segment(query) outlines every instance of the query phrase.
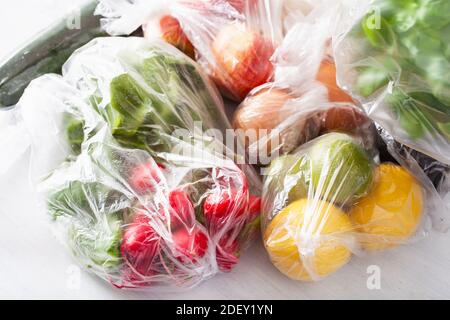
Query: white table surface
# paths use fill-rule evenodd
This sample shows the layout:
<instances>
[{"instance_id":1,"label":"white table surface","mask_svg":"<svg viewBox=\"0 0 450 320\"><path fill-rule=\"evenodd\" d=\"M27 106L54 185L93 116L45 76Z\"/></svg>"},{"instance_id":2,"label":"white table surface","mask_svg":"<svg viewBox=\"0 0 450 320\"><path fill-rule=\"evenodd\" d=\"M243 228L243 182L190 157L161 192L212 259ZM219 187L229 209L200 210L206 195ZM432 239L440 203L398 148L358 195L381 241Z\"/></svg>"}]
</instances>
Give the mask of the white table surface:
<instances>
[{"instance_id":1,"label":"white table surface","mask_svg":"<svg viewBox=\"0 0 450 320\"><path fill-rule=\"evenodd\" d=\"M450 298L450 234L445 235L434 233L419 243L366 257L356 257L340 271L322 282L314 283L300 283L291 281L278 272L270 263L259 239L253 245L243 256L242 261L232 273L220 275L189 291L174 293L157 291L153 292L133 292L117 290L86 272L82 271L79 275L79 285L74 285L73 279L77 276L77 267L69 253L55 238L50 231L46 215L29 196L31 190L27 183L27 172L23 168L25 163L17 163L15 169L11 171L7 190L0 190L0 298L8 298L105 299L288 299L336 299L353 298L358 299L369 298L373 299L396 298ZM0 6L0 59L49 23L70 6L83 1L21 0L2 0ZM367 268L372 265L377 265L381 271L381 288L373 290L367 288Z\"/></svg>"}]
</instances>

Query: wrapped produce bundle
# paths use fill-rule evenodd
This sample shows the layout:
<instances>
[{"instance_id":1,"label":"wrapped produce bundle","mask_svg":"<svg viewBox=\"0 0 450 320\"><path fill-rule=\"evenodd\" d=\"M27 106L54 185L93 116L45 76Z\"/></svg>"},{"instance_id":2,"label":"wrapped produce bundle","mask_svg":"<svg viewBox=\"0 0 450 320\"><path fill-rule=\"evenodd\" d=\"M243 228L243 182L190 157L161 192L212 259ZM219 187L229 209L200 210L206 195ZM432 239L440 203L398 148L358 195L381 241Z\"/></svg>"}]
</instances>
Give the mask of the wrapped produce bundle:
<instances>
[{"instance_id":1,"label":"wrapped produce bundle","mask_svg":"<svg viewBox=\"0 0 450 320\"><path fill-rule=\"evenodd\" d=\"M353 23L336 44L335 52L338 68L339 83L362 105L372 119L378 122L398 141L412 148L428 155L448 165L450 164L450 56L448 47L450 24L449 12L450 4L448 0L429 1L410 0L406 1L388 0L371 1L371 6L352 18Z\"/></svg>"},{"instance_id":2,"label":"wrapped produce bundle","mask_svg":"<svg viewBox=\"0 0 450 320\"><path fill-rule=\"evenodd\" d=\"M376 150L367 148L360 137L341 132L330 132L317 138L288 154L273 160L266 173L263 195L263 231L264 243L271 260L278 269L292 279L304 281L319 280L333 273L346 264L353 254L389 249L425 235L432 220L434 210L446 210L432 185L421 171L410 171L421 167L415 166L406 167L407 161L402 162L404 166L390 162L379 162Z\"/></svg>"},{"instance_id":3,"label":"wrapped produce bundle","mask_svg":"<svg viewBox=\"0 0 450 320\"><path fill-rule=\"evenodd\" d=\"M329 48L329 38L337 21L334 16L341 6L337 3L328 6L326 11L321 5L306 15L302 22L293 26L287 34L282 44L273 56L275 80L254 89L241 104L234 115L233 124L239 135L243 135L246 140L246 147L251 159L255 159L261 165L267 165L269 160L278 154L288 153L304 143L317 137L323 130L343 128L355 132L368 129L372 124L363 114L354 108L352 98L339 88L336 82L336 68L332 56L328 54ZM366 137L373 140L373 136Z\"/></svg>"},{"instance_id":4,"label":"wrapped produce bundle","mask_svg":"<svg viewBox=\"0 0 450 320\"><path fill-rule=\"evenodd\" d=\"M149 39L161 38L197 60L212 78L226 96L237 101L242 101L252 89L267 82L272 76L273 68L270 59L276 47L280 43L283 31L282 16L282 1L254 0L183 0L164 1L158 5L153 0L139 1L131 4L126 1L117 1L105 0L100 3L97 12L105 17L103 24L106 31L113 35L122 34L129 34L143 24L144 36Z\"/></svg>"},{"instance_id":5,"label":"wrapped produce bundle","mask_svg":"<svg viewBox=\"0 0 450 320\"><path fill-rule=\"evenodd\" d=\"M32 149L31 167L33 175L38 182L39 194L43 196L48 210L63 238L74 255L87 269L119 288L144 288L158 286L191 287L219 272L229 272L238 263L241 252L259 224L260 199L254 195L258 192L258 182L249 167L236 165L234 157L226 158L223 141L205 131L212 129L225 130L228 126L220 97L196 64L182 53L164 42L132 38L98 38L76 51L63 67L63 76L47 75L32 81L13 113L17 120L11 128L22 129Z\"/></svg>"},{"instance_id":6,"label":"wrapped produce bundle","mask_svg":"<svg viewBox=\"0 0 450 320\"><path fill-rule=\"evenodd\" d=\"M431 228L445 230L449 225L445 200L440 192L447 168L433 159L425 161L434 163L440 177L440 183L430 179L432 169L424 171L417 152L406 148L386 133L382 126L377 125L336 83L336 70L331 52L332 45L330 41L344 15L342 2L324 7L319 6L292 28L275 54L275 81L253 90L236 112L234 123L235 129L248 131L255 130L258 134L251 139L246 134L248 153L257 156L264 173L262 216L263 241L272 263L283 273L293 279L303 281L317 281L335 272L349 262L353 255L393 248L426 235Z\"/></svg>"}]
</instances>

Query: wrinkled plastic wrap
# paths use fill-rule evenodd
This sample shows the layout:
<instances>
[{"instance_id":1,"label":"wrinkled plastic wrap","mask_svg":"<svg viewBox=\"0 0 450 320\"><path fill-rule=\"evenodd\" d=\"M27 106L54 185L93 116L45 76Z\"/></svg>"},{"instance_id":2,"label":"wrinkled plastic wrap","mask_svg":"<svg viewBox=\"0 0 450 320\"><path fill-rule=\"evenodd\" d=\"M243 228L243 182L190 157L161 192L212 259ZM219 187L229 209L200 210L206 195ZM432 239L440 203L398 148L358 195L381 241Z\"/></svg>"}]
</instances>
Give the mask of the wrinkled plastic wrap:
<instances>
[{"instance_id":1,"label":"wrinkled plastic wrap","mask_svg":"<svg viewBox=\"0 0 450 320\"><path fill-rule=\"evenodd\" d=\"M150 42L142 38L98 38L76 51L63 67L63 76L47 75L32 81L15 110L9 111L15 120L9 120L9 128L23 129L24 142L21 147L31 149L31 173L59 234L77 259L90 271L119 288L191 287L218 273L231 271L238 262L241 253L259 224L260 200L258 193L258 181L249 167L235 165L236 155L227 150L220 138L206 131L212 128L220 132L228 127L220 96L194 62L174 48L160 41Z\"/></svg>"},{"instance_id":2,"label":"wrinkled plastic wrap","mask_svg":"<svg viewBox=\"0 0 450 320\"><path fill-rule=\"evenodd\" d=\"M341 132L331 132L321 136L290 153L273 160L266 173L263 195L263 231L264 243L271 260L280 271L292 279L303 281L319 280L335 272L349 262L354 254L360 255L364 253L385 250L420 238L427 234L433 221L441 225L449 222L433 216L436 210L445 210L433 186L415 162L402 161L402 165L391 162L380 162L376 148L367 148L360 137Z\"/></svg>"},{"instance_id":3,"label":"wrinkled plastic wrap","mask_svg":"<svg viewBox=\"0 0 450 320\"><path fill-rule=\"evenodd\" d=\"M282 43L273 56L274 69L275 77L273 81L254 89L241 104L234 115L233 124L239 135L243 135L250 158L261 165L268 165L270 160L280 154L288 153L308 141L315 138L324 130L337 126L352 127L347 129L355 131L367 129L367 120L364 124L363 116L353 107L353 99L339 88L336 82L336 70L333 58L329 53L330 45L329 40L334 30L341 20L336 17L343 6L338 2L332 4L321 2L293 26L289 30ZM350 124L345 123L347 117L358 117L362 119L360 123ZM368 139L374 139L368 135Z\"/></svg>"},{"instance_id":4,"label":"wrinkled plastic wrap","mask_svg":"<svg viewBox=\"0 0 450 320\"><path fill-rule=\"evenodd\" d=\"M450 58L449 48L450 22L449 14L450 2L446 0L430 1L418 1L376 0L369 8L353 18L353 25L342 35L336 45L335 52L338 68L338 83L360 103L371 117L381 125L397 140L410 147L449 165L450 161Z\"/></svg>"},{"instance_id":5,"label":"wrinkled plastic wrap","mask_svg":"<svg viewBox=\"0 0 450 320\"><path fill-rule=\"evenodd\" d=\"M226 96L239 102L254 88L268 81L272 76L273 68L270 59L276 47L280 43L283 32L282 15L283 1L255 0L178 0L158 2L159 6L152 0L134 2L105 0L100 2L97 13L104 16L103 23L105 30L111 34L128 34L143 24L144 36L149 39L161 38L170 43L198 61Z\"/></svg>"},{"instance_id":6,"label":"wrinkled plastic wrap","mask_svg":"<svg viewBox=\"0 0 450 320\"><path fill-rule=\"evenodd\" d=\"M342 26L341 22L353 12L345 12L343 3L335 2L324 6L317 6L290 30L274 56L275 80L252 91L237 110L234 121L235 128L246 131L245 137L250 157L256 158L264 173L262 230L264 244L272 262L281 272L293 279L303 281L317 281L335 272L349 262L352 256L391 248L420 239L432 229L443 231L449 228L448 206L443 189L448 178L448 167L401 144L370 118L336 82L336 69L332 54L332 37Z\"/></svg>"}]
</instances>

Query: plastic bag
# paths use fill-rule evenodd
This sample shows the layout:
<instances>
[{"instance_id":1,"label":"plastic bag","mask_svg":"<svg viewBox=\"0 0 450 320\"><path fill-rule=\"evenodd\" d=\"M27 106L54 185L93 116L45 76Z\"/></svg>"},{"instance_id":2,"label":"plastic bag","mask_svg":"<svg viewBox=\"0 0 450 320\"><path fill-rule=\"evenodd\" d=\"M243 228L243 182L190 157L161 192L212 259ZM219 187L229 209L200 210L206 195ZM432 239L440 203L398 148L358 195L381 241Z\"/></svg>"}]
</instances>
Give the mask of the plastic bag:
<instances>
[{"instance_id":1,"label":"plastic bag","mask_svg":"<svg viewBox=\"0 0 450 320\"><path fill-rule=\"evenodd\" d=\"M364 108L371 117L388 131L395 139L412 148L428 155L446 164L450 164L450 56L448 47L450 30L449 1L416 1L374 0L372 6L353 19L353 25L336 43L335 54L338 67L338 81Z\"/></svg>"},{"instance_id":2,"label":"plastic bag","mask_svg":"<svg viewBox=\"0 0 450 320\"><path fill-rule=\"evenodd\" d=\"M339 88L336 82L336 71L333 59L329 54L329 40L335 27L340 21L336 16L343 5L338 2L327 5L325 10L322 1L322 6L318 5L292 27L273 56L275 78L273 82L268 83L253 90L242 103L234 115L233 125L239 134L246 142L246 146L251 159L261 165L268 165L271 160L279 154L288 153L304 143L317 137L323 129L328 129L332 126L352 127L352 117L364 118L353 108L346 108L353 105L353 99ZM360 125L366 131L367 121L361 121ZM350 124L337 122L344 122L350 116ZM341 109L333 108L339 104L343 105ZM352 131L357 131L360 127L355 127ZM329 120L324 119L328 116Z\"/></svg>"},{"instance_id":3,"label":"plastic bag","mask_svg":"<svg viewBox=\"0 0 450 320\"><path fill-rule=\"evenodd\" d=\"M332 52L332 38L341 27L340 22L353 12L345 12L343 3L336 2L327 6L317 6L292 28L275 54L275 81L253 90L236 112L234 124L237 129L256 130L253 141L246 135L250 155L256 153L264 174L262 218L263 240L271 261L283 273L293 279L304 281L319 280L335 272L349 262L352 256L390 248L422 238L433 228L444 231L449 227L448 207L438 189L442 187L446 169L432 158L427 164L434 164L441 178L438 188L430 178L431 170L424 171L419 164L416 152L401 145L370 119L337 84Z\"/></svg>"},{"instance_id":4,"label":"plastic bag","mask_svg":"<svg viewBox=\"0 0 450 320\"><path fill-rule=\"evenodd\" d=\"M272 66L270 59L276 47L281 41L283 31L282 18L282 1L254 0L203 0L199 1L185 0L162 1L159 7L153 0L141 1L131 4L125 1L112 1L106 0L101 2L97 12L106 17L103 22L104 28L111 34L128 34L141 23L143 27L144 35L147 39L162 38L196 59L213 79L224 94L233 100L240 101L254 88L268 81L272 75ZM141 16L147 19L137 19L137 15ZM135 21L138 25L129 23L130 20ZM124 28L124 24L131 27ZM139 15L134 11L140 11Z\"/></svg>"},{"instance_id":5,"label":"plastic bag","mask_svg":"<svg viewBox=\"0 0 450 320\"><path fill-rule=\"evenodd\" d=\"M450 224L448 213L448 198L443 197L448 191L443 190L448 183L448 168L428 157L419 162L415 151L401 145L380 129L382 135L375 145L367 143L364 138L373 135L373 130L365 132L359 124L362 117L354 116L353 128L358 127L359 134L349 133L344 126L336 130L325 131L322 135L294 150L273 160L265 173L263 193L263 240L272 263L283 273L294 280L305 281L318 281L336 272L350 261L352 256L389 249L420 239L428 234L432 228L441 231L447 231ZM346 117L345 124L349 125L351 117ZM341 110L339 105L332 113ZM420 166L429 165L425 171ZM432 181L430 176L435 176L436 180ZM355 109L355 115L360 112Z\"/></svg>"},{"instance_id":6,"label":"plastic bag","mask_svg":"<svg viewBox=\"0 0 450 320\"><path fill-rule=\"evenodd\" d=\"M375 150L366 149L360 138L340 132L326 134L304 145L300 149L278 158L271 163L264 182L263 203L263 225L264 243L272 262L282 272L293 279L302 281L319 280L335 272L349 262L352 255L388 249L421 237L428 233L431 217L434 209L435 190L428 187L429 180L420 180L421 175L397 164L389 162L379 163Z\"/></svg>"},{"instance_id":7,"label":"plastic bag","mask_svg":"<svg viewBox=\"0 0 450 320\"><path fill-rule=\"evenodd\" d=\"M30 138L28 145L32 151L33 180L38 182L38 193L43 199L59 233L74 255L87 269L119 288L145 288L158 286L191 287L219 272L228 272L237 264L241 253L259 224L260 200L257 196L259 185L253 171L247 166L237 166L234 161L237 156L226 149L221 139L207 129L225 130L228 126L220 97L194 62L172 47L160 41L150 42L141 38L98 38L76 51L63 67L63 76L49 75L34 80L26 90L16 110L26 121L19 122Z\"/></svg>"}]
</instances>

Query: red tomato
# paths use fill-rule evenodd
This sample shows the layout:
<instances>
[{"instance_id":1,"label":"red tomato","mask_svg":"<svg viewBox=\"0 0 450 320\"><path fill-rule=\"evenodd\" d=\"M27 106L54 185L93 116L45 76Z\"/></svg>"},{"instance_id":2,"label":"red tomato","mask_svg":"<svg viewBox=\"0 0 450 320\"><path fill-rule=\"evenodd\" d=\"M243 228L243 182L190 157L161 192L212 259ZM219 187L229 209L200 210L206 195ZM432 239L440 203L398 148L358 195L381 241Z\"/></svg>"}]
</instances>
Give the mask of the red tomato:
<instances>
[{"instance_id":1,"label":"red tomato","mask_svg":"<svg viewBox=\"0 0 450 320\"><path fill-rule=\"evenodd\" d=\"M195 263L204 256L207 250L208 246L208 238L206 234L198 227L191 228L193 229L182 228L174 232L172 236L174 243L174 249L176 253L178 260L184 263L190 262Z\"/></svg>"},{"instance_id":2,"label":"red tomato","mask_svg":"<svg viewBox=\"0 0 450 320\"><path fill-rule=\"evenodd\" d=\"M162 169L164 169L164 165L156 164L156 165L152 162L147 162L147 163L139 165L132 170L130 176L130 185L137 193L142 194L155 191L156 187L161 181L163 177Z\"/></svg>"}]
</instances>

